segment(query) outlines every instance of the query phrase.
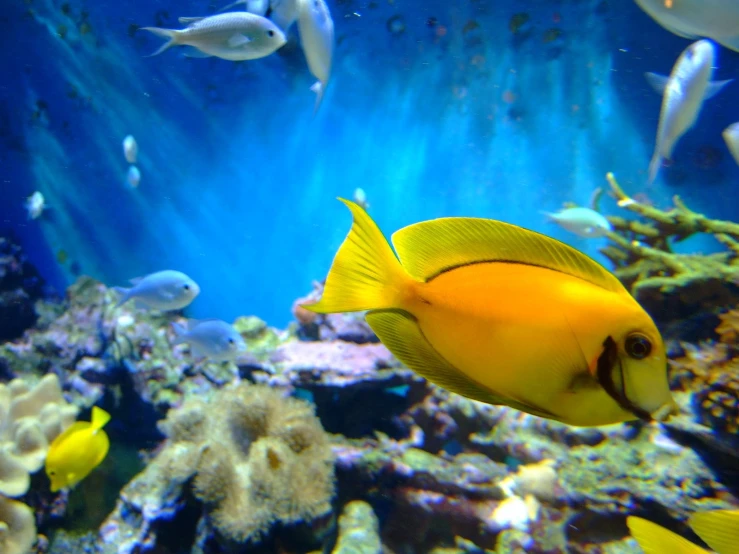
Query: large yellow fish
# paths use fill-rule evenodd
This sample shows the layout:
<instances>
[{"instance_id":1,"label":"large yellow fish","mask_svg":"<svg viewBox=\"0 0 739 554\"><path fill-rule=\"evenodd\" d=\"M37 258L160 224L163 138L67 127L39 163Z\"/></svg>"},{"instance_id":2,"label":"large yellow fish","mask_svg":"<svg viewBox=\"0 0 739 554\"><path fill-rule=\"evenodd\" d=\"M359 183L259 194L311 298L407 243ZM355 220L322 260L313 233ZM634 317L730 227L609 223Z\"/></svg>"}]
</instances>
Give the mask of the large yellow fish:
<instances>
[{"instance_id":1,"label":"large yellow fish","mask_svg":"<svg viewBox=\"0 0 739 554\"><path fill-rule=\"evenodd\" d=\"M719 554L739 554L739 510L716 510L693 514L687 522L693 530L715 551ZM631 515L627 520L627 524L632 534L646 554L711 554L709 551L666 529L653 522Z\"/></svg>"},{"instance_id":2,"label":"large yellow fish","mask_svg":"<svg viewBox=\"0 0 739 554\"><path fill-rule=\"evenodd\" d=\"M319 314L369 310L365 318L380 339L400 361L429 380L453 392L490 404L503 404L539 416L579 426L594 426L636 419L665 419L677 409L668 387L665 347L655 324L613 274L582 253L549 237L499 221L470 218L445 218L418 223L399 230L392 237L398 259L372 218L358 204L341 199L353 213L353 226L333 261L320 302L303 306Z\"/></svg>"},{"instance_id":3,"label":"large yellow fish","mask_svg":"<svg viewBox=\"0 0 739 554\"><path fill-rule=\"evenodd\" d=\"M63 488L72 487L82 480L96 467L101 463L107 454L109 447L109 440L102 428L108 423L111 417L107 412L97 407L92 408L92 422L78 421L72 425L55 439L50 446L45 465L46 472L51 482L51 491L56 492Z\"/></svg>"}]
</instances>

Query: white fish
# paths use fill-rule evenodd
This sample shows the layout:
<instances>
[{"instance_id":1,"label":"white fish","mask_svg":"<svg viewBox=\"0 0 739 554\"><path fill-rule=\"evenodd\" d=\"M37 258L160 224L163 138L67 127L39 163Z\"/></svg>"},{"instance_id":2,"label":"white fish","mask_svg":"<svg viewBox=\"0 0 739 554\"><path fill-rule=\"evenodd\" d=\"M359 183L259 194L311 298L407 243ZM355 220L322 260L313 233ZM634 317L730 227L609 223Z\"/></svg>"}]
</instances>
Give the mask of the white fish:
<instances>
[{"instance_id":1,"label":"white fish","mask_svg":"<svg viewBox=\"0 0 739 554\"><path fill-rule=\"evenodd\" d=\"M182 272L171 270L165 270L150 274L144 277L130 280L134 287L129 288L113 287L122 297L116 305L117 307L132 299L145 307L165 311L181 309L189 305L200 292L199 286L189 277Z\"/></svg>"},{"instance_id":2,"label":"white fish","mask_svg":"<svg viewBox=\"0 0 739 554\"><path fill-rule=\"evenodd\" d=\"M324 0L298 0L298 27L301 39L301 43L310 71L319 80L310 88L317 94L314 110L314 115L320 106L331 72L334 44L334 24L327 6Z\"/></svg>"},{"instance_id":3,"label":"white fish","mask_svg":"<svg viewBox=\"0 0 739 554\"><path fill-rule=\"evenodd\" d=\"M723 131L722 135L728 148L737 164L739 164L739 121L729 126Z\"/></svg>"},{"instance_id":4,"label":"white fish","mask_svg":"<svg viewBox=\"0 0 739 554\"><path fill-rule=\"evenodd\" d=\"M138 151L138 147L137 143L135 139L132 135L127 135L123 141L123 150L126 161L131 164L135 164L137 160Z\"/></svg>"},{"instance_id":5,"label":"white fish","mask_svg":"<svg viewBox=\"0 0 739 554\"><path fill-rule=\"evenodd\" d=\"M663 159L670 159L674 148L679 139L695 124L707 92L715 61L715 48L709 40L700 40L690 45L678 58L669 77L664 91L654 153L649 168L649 183L654 181L660 169Z\"/></svg>"},{"instance_id":6,"label":"white fish","mask_svg":"<svg viewBox=\"0 0 739 554\"><path fill-rule=\"evenodd\" d=\"M561 210L556 213L543 212L550 220L556 223L565 229L581 237L588 238L595 238L605 236L606 233L612 231L612 227L609 221L601 214L589 208L581 207L574 207Z\"/></svg>"},{"instance_id":7,"label":"white fish","mask_svg":"<svg viewBox=\"0 0 739 554\"><path fill-rule=\"evenodd\" d=\"M172 46L190 46L195 49L187 54L190 57L208 57L213 56L232 61L252 60L268 56L286 43L285 35L273 22L264 17L246 12L230 12L207 17L195 17L179 18L180 23L189 24L187 28L180 30L165 29L153 27L141 28L168 39L152 56L160 54Z\"/></svg>"},{"instance_id":8,"label":"white fish","mask_svg":"<svg viewBox=\"0 0 739 554\"><path fill-rule=\"evenodd\" d=\"M728 48L735 51L739 51L739 3L735 0L636 0L637 4L660 25L669 31L679 36L690 39L696 39L702 37L710 38Z\"/></svg>"},{"instance_id":9,"label":"white fish","mask_svg":"<svg viewBox=\"0 0 739 554\"><path fill-rule=\"evenodd\" d=\"M269 0L238 0L217 11L223 12L242 4L245 6L245 10L250 13L261 16L265 16L269 8L270 4Z\"/></svg>"},{"instance_id":10,"label":"white fish","mask_svg":"<svg viewBox=\"0 0 739 554\"><path fill-rule=\"evenodd\" d=\"M141 178L141 174L139 169L135 165L131 165L127 173L127 180L130 186L134 188L137 188L140 182Z\"/></svg>"},{"instance_id":11,"label":"white fish","mask_svg":"<svg viewBox=\"0 0 739 554\"><path fill-rule=\"evenodd\" d=\"M274 22L286 33L299 17L300 0L271 0L271 8L270 19Z\"/></svg>"},{"instance_id":12,"label":"white fish","mask_svg":"<svg viewBox=\"0 0 739 554\"><path fill-rule=\"evenodd\" d=\"M41 216L43 212L46 208L45 199L42 193L36 190L32 195L28 197L24 205L28 213L28 219L32 219L34 220Z\"/></svg>"},{"instance_id":13,"label":"white fish","mask_svg":"<svg viewBox=\"0 0 739 554\"><path fill-rule=\"evenodd\" d=\"M192 358L207 358L211 361L217 362L232 361L241 353L246 352L246 345L243 339L233 326L221 320L215 319L189 320L187 328L176 323L172 324L175 337L173 344L189 343Z\"/></svg>"},{"instance_id":14,"label":"white fish","mask_svg":"<svg viewBox=\"0 0 739 554\"><path fill-rule=\"evenodd\" d=\"M354 192L353 197L354 202L366 210L370 207L367 197L366 192L361 188L356 188Z\"/></svg>"}]
</instances>

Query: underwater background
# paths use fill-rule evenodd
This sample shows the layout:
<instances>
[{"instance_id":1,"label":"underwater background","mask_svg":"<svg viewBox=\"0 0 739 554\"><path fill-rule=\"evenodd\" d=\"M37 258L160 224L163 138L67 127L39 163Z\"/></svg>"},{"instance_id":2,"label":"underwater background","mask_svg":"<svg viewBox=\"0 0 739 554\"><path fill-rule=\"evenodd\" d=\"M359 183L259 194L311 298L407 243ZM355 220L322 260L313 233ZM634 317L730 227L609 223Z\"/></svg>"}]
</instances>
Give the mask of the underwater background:
<instances>
[{"instance_id":1,"label":"underwater background","mask_svg":"<svg viewBox=\"0 0 739 554\"><path fill-rule=\"evenodd\" d=\"M286 31L287 43L268 56L243 62L185 57L178 47L151 57L163 41L140 27L183 28L177 18L215 15L225 2L18 0L3 6L0 88L0 554L98 552L124 554L295 552L378 553L641 552L625 520L640 515L697 543L713 545L688 521L691 514L739 507L739 166L721 132L739 119L736 82L703 103L698 123L683 136L654 183L647 182L662 99L645 78L646 71L667 75L691 41L667 31L630 0L325 0L335 26L331 77L319 110L297 25ZM586 429L467 399L428 382L395 359L359 314L313 315L298 304L320 297L325 277L352 221L337 197L360 200L386 235L413 223L448 216L490 217L540 232L573 246L611 269L658 325L667 345L670 384L681 416L672 426L635 421ZM199 294L168 312L121 302L120 286L162 270L180 270L196 283ZM546 215L574 206L592 207L608 218L608 229L597 236L578 236ZM193 343L194 319L222 319L239 352L223 358ZM78 464L51 446L59 436L74 441L70 451L90 454L57 491L49 467L53 452L66 464ZM718 45L713 81L739 76L739 53ZM139 178L133 184L122 142L135 136ZM33 216L33 198L41 198L41 211ZM99 443L103 426L111 446Z\"/></svg>"}]
</instances>

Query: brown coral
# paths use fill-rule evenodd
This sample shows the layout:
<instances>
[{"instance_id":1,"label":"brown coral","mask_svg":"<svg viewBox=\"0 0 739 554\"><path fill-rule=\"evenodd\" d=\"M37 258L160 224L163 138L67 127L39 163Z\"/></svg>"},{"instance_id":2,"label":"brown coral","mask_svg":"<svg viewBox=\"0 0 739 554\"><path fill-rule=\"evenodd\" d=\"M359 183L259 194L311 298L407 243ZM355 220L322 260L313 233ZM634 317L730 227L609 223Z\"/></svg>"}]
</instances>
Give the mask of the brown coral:
<instances>
[{"instance_id":1,"label":"brown coral","mask_svg":"<svg viewBox=\"0 0 739 554\"><path fill-rule=\"evenodd\" d=\"M637 215L639 219L628 219L621 217L608 217L615 231L607 234L611 244L600 251L616 265L614 272L645 307L665 320L678 320L701 311L712 311L734 303L739 295L739 223L711 219L688 208L677 195L673 198L674 206L671 210L661 210L628 196L618 184L612 173L607 175L613 197L617 199L619 206ZM699 233L712 235L726 250L716 254L678 254L672 251L674 244Z\"/></svg>"},{"instance_id":2,"label":"brown coral","mask_svg":"<svg viewBox=\"0 0 739 554\"><path fill-rule=\"evenodd\" d=\"M169 443L157 460L173 469L181 481L193 475L193 494L207 505L215 527L225 539L237 542L255 541L267 533L275 522L290 523L313 519L329 512L334 491L333 457L327 436L314 412L313 406L301 400L285 397L281 391L264 386L243 384L218 391L209 404L199 400L188 401L180 408L169 413L161 428L169 438ZM171 449L185 447L184 455L174 457L168 454Z\"/></svg>"}]
</instances>

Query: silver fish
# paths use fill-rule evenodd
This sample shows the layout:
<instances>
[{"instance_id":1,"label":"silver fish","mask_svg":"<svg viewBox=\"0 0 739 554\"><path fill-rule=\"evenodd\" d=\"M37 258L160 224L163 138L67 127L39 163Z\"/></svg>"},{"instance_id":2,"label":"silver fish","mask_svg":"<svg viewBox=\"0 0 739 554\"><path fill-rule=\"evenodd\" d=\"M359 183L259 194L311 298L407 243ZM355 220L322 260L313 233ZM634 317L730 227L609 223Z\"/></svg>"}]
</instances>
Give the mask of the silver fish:
<instances>
[{"instance_id":1,"label":"silver fish","mask_svg":"<svg viewBox=\"0 0 739 554\"><path fill-rule=\"evenodd\" d=\"M301 39L301 43L310 71L318 80L310 89L316 93L316 100L314 110L314 115L320 106L331 72L334 44L334 24L329 10L324 0L298 0L298 26Z\"/></svg>"},{"instance_id":2,"label":"silver fish","mask_svg":"<svg viewBox=\"0 0 739 554\"><path fill-rule=\"evenodd\" d=\"M119 306L132 299L144 307L165 311L182 309L191 303L200 292L199 286L188 276L181 272L172 270L164 270L139 278L131 279L132 288L114 287L114 290L120 294L121 298L115 306Z\"/></svg>"},{"instance_id":3,"label":"silver fish","mask_svg":"<svg viewBox=\"0 0 739 554\"><path fill-rule=\"evenodd\" d=\"M174 322L172 325L175 336L173 344L189 343L192 358L207 358L211 361L217 362L232 361L241 353L246 352L246 345L243 339L233 326L221 320L215 319L208 319L204 320L188 320L187 328Z\"/></svg>"},{"instance_id":4,"label":"silver fish","mask_svg":"<svg viewBox=\"0 0 739 554\"><path fill-rule=\"evenodd\" d=\"M649 168L649 183L654 181L664 159L671 159L673 149L678 141L696 122L707 92L715 61L715 48L709 40L700 40L690 45L680 56L675 64L666 84L664 91L654 153Z\"/></svg>"},{"instance_id":5,"label":"silver fish","mask_svg":"<svg viewBox=\"0 0 739 554\"><path fill-rule=\"evenodd\" d=\"M702 37L707 37L734 51L739 51L739 2L731 0L636 0L637 4L651 17L664 28L673 33L684 38L695 39Z\"/></svg>"},{"instance_id":6,"label":"silver fish","mask_svg":"<svg viewBox=\"0 0 739 554\"><path fill-rule=\"evenodd\" d=\"M286 43L285 35L273 22L264 17L246 12L230 12L207 17L187 17L179 18L180 23L188 24L187 28L181 30L165 29L154 27L141 28L169 40L150 56L158 55L173 46L192 46L196 51L187 54L191 57L206 57L213 56L232 61L252 60L268 56Z\"/></svg>"},{"instance_id":7,"label":"silver fish","mask_svg":"<svg viewBox=\"0 0 739 554\"><path fill-rule=\"evenodd\" d=\"M572 208L564 209L556 213L543 212L549 219L569 231L583 238L595 238L605 236L607 232L613 231L610 223L603 215L592 209L583 207L574 207Z\"/></svg>"}]
</instances>

